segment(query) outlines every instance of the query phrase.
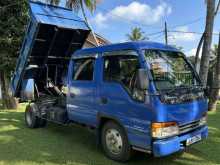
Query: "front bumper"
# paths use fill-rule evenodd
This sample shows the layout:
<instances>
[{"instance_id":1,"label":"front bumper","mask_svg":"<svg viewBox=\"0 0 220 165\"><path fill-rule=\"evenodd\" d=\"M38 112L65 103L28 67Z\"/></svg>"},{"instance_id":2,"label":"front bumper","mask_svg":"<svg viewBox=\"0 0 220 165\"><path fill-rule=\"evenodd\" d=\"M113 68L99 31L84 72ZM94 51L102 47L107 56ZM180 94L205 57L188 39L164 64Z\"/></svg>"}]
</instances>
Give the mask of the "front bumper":
<instances>
[{"instance_id":1,"label":"front bumper","mask_svg":"<svg viewBox=\"0 0 220 165\"><path fill-rule=\"evenodd\" d=\"M177 152L184 149L185 147L185 145L184 145L187 139L197 135L201 134L201 136L202 140L207 138L208 136L208 127L206 126L200 128L195 130L195 131L178 136L167 139L159 140L154 141L153 143L152 150L153 148L153 153L155 157L160 157L172 154L173 153Z\"/></svg>"}]
</instances>

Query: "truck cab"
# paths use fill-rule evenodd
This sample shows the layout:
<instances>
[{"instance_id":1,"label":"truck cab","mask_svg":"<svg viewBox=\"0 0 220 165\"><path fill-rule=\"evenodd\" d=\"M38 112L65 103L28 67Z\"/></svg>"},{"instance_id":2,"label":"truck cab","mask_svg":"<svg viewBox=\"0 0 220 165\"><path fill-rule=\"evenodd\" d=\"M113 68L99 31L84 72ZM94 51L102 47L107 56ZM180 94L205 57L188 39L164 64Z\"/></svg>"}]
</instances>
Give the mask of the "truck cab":
<instances>
[{"instance_id":1,"label":"truck cab","mask_svg":"<svg viewBox=\"0 0 220 165\"><path fill-rule=\"evenodd\" d=\"M69 67L68 80L67 109L69 119L79 122L85 123L95 128L100 128L103 132L103 127L110 122L112 122L119 126L124 132L119 139L116 134L120 132L111 127L105 132L100 133L107 135L101 139L103 145L108 144L105 139L113 139L106 150L112 149L112 153L122 150L124 144L120 142L127 138L127 142L136 150L153 153L156 156L165 156L183 149L188 146L207 137L208 130L206 124L207 101L199 77L183 53L172 47L163 44L150 42L133 42L129 43L118 44L95 48L79 50L72 56ZM112 158L114 154L109 154Z\"/></svg>"},{"instance_id":2,"label":"truck cab","mask_svg":"<svg viewBox=\"0 0 220 165\"><path fill-rule=\"evenodd\" d=\"M125 161L129 159L133 150L150 153L157 157L166 156L184 149L192 144L202 141L208 136L207 117L207 100L198 75L193 67L182 52L173 47L159 43L149 42L133 42L114 44L93 48L81 49L90 31L89 27L85 23L70 10L67 9L30 1L30 20L11 83L12 92L14 96L20 98L20 102L29 102L25 111L25 119L26 125L30 128L37 128L46 126L47 121L65 125L74 123L82 125L94 130L97 137L97 141L102 147L104 152L109 158L119 161Z\"/></svg>"}]
</instances>

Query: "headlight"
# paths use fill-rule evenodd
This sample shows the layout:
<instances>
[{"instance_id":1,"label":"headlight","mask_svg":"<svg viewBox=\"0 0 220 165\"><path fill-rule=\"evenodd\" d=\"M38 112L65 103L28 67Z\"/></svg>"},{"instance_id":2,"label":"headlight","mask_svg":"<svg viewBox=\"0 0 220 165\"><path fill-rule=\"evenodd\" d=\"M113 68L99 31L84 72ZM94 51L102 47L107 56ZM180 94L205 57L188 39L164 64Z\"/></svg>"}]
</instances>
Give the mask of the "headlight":
<instances>
[{"instance_id":1,"label":"headlight","mask_svg":"<svg viewBox=\"0 0 220 165\"><path fill-rule=\"evenodd\" d=\"M179 134L179 128L177 124L178 123L172 122L167 122L165 123L152 123L152 137L155 138L165 138L177 135Z\"/></svg>"},{"instance_id":2,"label":"headlight","mask_svg":"<svg viewBox=\"0 0 220 165\"><path fill-rule=\"evenodd\" d=\"M204 115L200 120L199 125L202 126L207 124L207 115Z\"/></svg>"}]
</instances>

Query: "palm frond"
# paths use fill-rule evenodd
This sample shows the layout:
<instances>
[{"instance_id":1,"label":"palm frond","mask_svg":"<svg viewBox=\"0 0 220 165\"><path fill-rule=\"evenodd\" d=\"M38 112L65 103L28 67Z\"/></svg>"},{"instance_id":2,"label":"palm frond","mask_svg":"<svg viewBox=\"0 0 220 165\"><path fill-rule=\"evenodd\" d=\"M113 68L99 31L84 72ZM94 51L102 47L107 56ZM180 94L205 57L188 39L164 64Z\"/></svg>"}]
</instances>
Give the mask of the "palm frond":
<instances>
[{"instance_id":1,"label":"palm frond","mask_svg":"<svg viewBox=\"0 0 220 165\"><path fill-rule=\"evenodd\" d=\"M95 0L84 0L84 3L87 8L92 12L94 12L96 9L97 1Z\"/></svg>"},{"instance_id":2,"label":"palm frond","mask_svg":"<svg viewBox=\"0 0 220 165\"><path fill-rule=\"evenodd\" d=\"M136 27L132 29L131 34L127 34L126 37L127 35L128 40L133 41L139 41L148 40L148 37L145 36L145 33L140 29L142 28Z\"/></svg>"},{"instance_id":3,"label":"palm frond","mask_svg":"<svg viewBox=\"0 0 220 165\"><path fill-rule=\"evenodd\" d=\"M60 1L61 0L46 0L46 3L53 5L59 5Z\"/></svg>"},{"instance_id":4,"label":"palm frond","mask_svg":"<svg viewBox=\"0 0 220 165\"><path fill-rule=\"evenodd\" d=\"M80 1L82 0L67 0L66 3L66 7L69 8L70 8L78 12L80 10L81 6L80 4L82 3Z\"/></svg>"},{"instance_id":5,"label":"palm frond","mask_svg":"<svg viewBox=\"0 0 220 165\"><path fill-rule=\"evenodd\" d=\"M84 6L85 5L86 8L92 12L94 12L96 8L97 2L97 0L67 0L66 3L66 7L73 9L77 11L80 9L81 9L83 3Z\"/></svg>"}]
</instances>

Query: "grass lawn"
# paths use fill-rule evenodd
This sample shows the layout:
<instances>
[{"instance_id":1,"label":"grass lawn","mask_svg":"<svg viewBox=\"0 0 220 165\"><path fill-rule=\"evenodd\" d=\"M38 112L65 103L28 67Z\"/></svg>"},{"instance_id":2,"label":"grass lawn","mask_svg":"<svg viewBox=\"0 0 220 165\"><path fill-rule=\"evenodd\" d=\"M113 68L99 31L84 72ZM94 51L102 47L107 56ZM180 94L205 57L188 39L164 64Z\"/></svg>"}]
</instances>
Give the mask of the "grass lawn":
<instances>
[{"instance_id":1,"label":"grass lawn","mask_svg":"<svg viewBox=\"0 0 220 165\"><path fill-rule=\"evenodd\" d=\"M0 112L0 165L33 165L42 164L53 165L68 164L85 165L89 164L94 165L114 165L121 164L108 159L104 156L100 148L97 147L96 142L95 135L83 128L70 126L66 127L50 124L46 128L36 129L34 130L26 128L24 121L24 105L17 111L12 111L14 110ZM179 165L188 164L220 164L220 112L214 113L213 112L209 114L208 122L209 124L209 136L208 140L194 145L188 149L183 153L178 153L168 157L162 158L154 158L146 154L140 153L134 155L133 159L126 164L130 165L163 164L181 164Z\"/></svg>"}]
</instances>

